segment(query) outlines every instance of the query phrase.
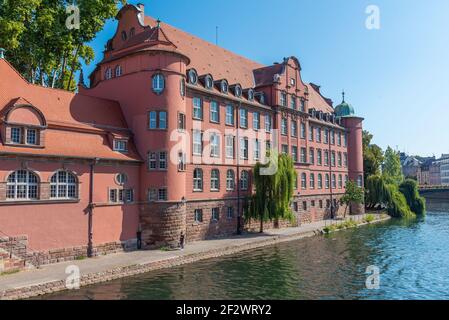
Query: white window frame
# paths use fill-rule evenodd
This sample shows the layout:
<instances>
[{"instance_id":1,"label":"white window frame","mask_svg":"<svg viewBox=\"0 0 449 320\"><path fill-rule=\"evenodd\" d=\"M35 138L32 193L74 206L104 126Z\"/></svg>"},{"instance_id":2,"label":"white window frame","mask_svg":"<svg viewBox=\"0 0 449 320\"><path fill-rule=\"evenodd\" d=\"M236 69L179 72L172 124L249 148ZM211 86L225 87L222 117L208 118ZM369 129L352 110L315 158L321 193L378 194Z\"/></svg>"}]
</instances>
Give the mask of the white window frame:
<instances>
[{"instance_id":1,"label":"white window frame","mask_svg":"<svg viewBox=\"0 0 449 320\"><path fill-rule=\"evenodd\" d=\"M159 95L160 94L165 90L165 78L163 74L162 73L158 73L152 76L152 88L155 93Z\"/></svg>"},{"instance_id":2,"label":"white window frame","mask_svg":"<svg viewBox=\"0 0 449 320\"><path fill-rule=\"evenodd\" d=\"M28 170L18 170L13 172L8 176L6 186L7 188L6 197L8 201L21 201L38 200L39 194L39 180L38 176L34 173Z\"/></svg>"},{"instance_id":3,"label":"white window frame","mask_svg":"<svg viewBox=\"0 0 449 320\"><path fill-rule=\"evenodd\" d=\"M61 170L54 173L50 180L50 199L78 199L78 185L77 178L71 172Z\"/></svg>"}]
</instances>

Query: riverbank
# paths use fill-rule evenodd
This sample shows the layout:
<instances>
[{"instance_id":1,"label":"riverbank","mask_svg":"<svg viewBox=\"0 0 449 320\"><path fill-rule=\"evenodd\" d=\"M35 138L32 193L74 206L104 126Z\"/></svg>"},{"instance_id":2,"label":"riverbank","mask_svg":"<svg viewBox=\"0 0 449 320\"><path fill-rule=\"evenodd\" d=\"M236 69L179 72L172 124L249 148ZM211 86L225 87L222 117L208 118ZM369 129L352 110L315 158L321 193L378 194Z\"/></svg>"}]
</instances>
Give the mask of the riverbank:
<instances>
[{"instance_id":1,"label":"riverbank","mask_svg":"<svg viewBox=\"0 0 449 320\"><path fill-rule=\"evenodd\" d=\"M80 272L80 286L85 286L148 272L155 270L177 266L198 261L232 254L284 242L297 240L323 233L324 228L332 224L341 223L341 221L322 221L294 228L270 230L262 234L248 234L222 239L203 241L190 244L182 251L163 251L159 250L147 251L139 251L128 253L121 253L78 261L67 262L58 264L45 266L40 269L9 275L0 276L0 299L23 299L55 292L66 290L66 280L70 273L66 274L67 267L72 266L78 267ZM377 223L390 219L384 215L374 215L375 219L372 223ZM363 225L365 216L350 217Z\"/></svg>"}]
</instances>

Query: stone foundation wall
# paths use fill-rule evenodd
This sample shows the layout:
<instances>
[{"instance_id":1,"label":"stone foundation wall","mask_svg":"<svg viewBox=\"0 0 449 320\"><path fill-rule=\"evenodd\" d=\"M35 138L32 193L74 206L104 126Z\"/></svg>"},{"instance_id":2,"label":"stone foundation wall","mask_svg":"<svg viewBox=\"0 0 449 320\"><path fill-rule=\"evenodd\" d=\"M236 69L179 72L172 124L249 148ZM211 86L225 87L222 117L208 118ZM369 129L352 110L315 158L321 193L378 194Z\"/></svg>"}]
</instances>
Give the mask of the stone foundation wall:
<instances>
[{"instance_id":1,"label":"stone foundation wall","mask_svg":"<svg viewBox=\"0 0 449 320\"><path fill-rule=\"evenodd\" d=\"M28 240L26 236L19 236L15 237L0 237L0 273L13 271L25 269L26 265L25 259L27 255L27 250Z\"/></svg>"},{"instance_id":2,"label":"stone foundation wall","mask_svg":"<svg viewBox=\"0 0 449 320\"><path fill-rule=\"evenodd\" d=\"M180 239L183 232L186 236L186 204L178 203L155 202L143 205L140 214L140 222L142 233L142 248L148 249L166 246L171 247L175 247L179 246Z\"/></svg>"}]
</instances>

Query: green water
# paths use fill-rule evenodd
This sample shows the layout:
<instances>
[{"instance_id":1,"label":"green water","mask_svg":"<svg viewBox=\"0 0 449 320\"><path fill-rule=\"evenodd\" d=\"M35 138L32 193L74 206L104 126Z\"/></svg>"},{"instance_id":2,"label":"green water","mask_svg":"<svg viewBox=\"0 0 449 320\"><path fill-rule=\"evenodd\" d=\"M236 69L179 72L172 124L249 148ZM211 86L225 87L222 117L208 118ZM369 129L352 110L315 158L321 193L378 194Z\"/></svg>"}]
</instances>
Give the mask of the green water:
<instances>
[{"instance_id":1,"label":"green water","mask_svg":"<svg viewBox=\"0 0 449 320\"><path fill-rule=\"evenodd\" d=\"M449 299L449 211L447 212L429 212L426 218L412 221L394 221L336 233L329 236L319 236L242 253L231 256L209 260L93 286L42 297L46 299ZM380 273L380 283L378 291L366 289L366 268L371 265L378 266Z\"/></svg>"}]
</instances>

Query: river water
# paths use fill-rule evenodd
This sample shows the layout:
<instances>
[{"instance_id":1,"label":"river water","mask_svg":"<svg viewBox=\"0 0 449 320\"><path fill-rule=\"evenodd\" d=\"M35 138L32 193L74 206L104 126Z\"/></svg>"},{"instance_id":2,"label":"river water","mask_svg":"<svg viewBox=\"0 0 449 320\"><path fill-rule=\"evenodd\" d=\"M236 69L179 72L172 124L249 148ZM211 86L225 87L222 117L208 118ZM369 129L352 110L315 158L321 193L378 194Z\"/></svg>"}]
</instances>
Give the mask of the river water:
<instances>
[{"instance_id":1,"label":"river water","mask_svg":"<svg viewBox=\"0 0 449 320\"><path fill-rule=\"evenodd\" d=\"M430 211L425 218L410 221L398 220L335 233L328 236L319 236L219 258L150 273L83 288L41 297L43 299L449 299L449 210L447 211ZM380 272L378 289L367 289L366 282L369 275L366 271L368 266L376 266Z\"/></svg>"}]
</instances>

